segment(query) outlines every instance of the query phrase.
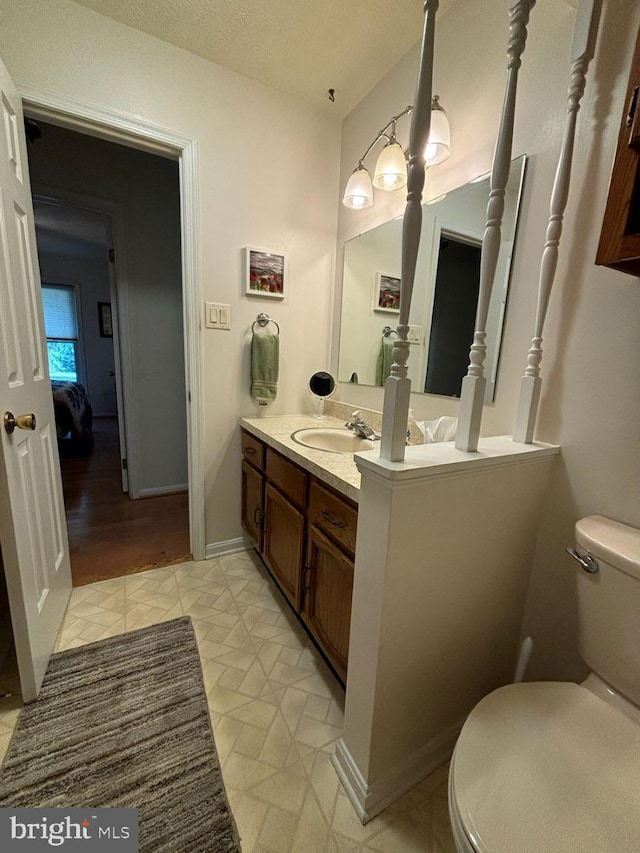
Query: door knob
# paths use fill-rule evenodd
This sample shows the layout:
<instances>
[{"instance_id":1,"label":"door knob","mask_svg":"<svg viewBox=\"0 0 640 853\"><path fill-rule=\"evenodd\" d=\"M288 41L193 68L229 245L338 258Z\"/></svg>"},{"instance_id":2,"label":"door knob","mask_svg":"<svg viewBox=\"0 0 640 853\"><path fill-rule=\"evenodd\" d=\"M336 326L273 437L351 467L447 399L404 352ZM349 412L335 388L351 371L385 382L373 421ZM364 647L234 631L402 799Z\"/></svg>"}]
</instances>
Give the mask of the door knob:
<instances>
[{"instance_id":1,"label":"door knob","mask_svg":"<svg viewBox=\"0 0 640 853\"><path fill-rule=\"evenodd\" d=\"M111 370L108 371L108 376L110 377L114 377L115 375L115 371Z\"/></svg>"},{"instance_id":2,"label":"door knob","mask_svg":"<svg viewBox=\"0 0 640 853\"><path fill-rule=\"evenodd\" d=\"M12 434L16 428L27 430L36 430L36 417L33 413L14 416L12 412L8 411L4 413L4 426L5 430L8 434Z\"/></svg>"}]
</instances>

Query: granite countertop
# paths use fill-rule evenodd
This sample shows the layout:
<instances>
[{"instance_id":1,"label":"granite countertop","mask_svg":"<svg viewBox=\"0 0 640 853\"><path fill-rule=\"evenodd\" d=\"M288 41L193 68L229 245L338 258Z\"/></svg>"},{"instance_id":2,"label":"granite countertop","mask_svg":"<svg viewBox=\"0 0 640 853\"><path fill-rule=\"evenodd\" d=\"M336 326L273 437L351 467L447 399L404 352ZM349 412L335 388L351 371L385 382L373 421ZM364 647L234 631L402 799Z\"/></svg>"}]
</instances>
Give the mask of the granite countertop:
<instances>
[{"instance_id":1,"label":"granite countertop","mask_svg":"<svg viewBox=\"0 0 640 853\"><path fill-rule=\"evenodd\" d=\"M291 440L291 434L297 430L307 428L338 428L345 429L344 421L334 417L326 417L322 422L310 415L274 415L257 418L240 418L240 426L270 446L289 459L356 503L359 499L360 485L360 473L356 466L353 454L331 452L309 448ZM368 452L372 456L378 456L378 448Z\"/></svg>"}]
</instances>

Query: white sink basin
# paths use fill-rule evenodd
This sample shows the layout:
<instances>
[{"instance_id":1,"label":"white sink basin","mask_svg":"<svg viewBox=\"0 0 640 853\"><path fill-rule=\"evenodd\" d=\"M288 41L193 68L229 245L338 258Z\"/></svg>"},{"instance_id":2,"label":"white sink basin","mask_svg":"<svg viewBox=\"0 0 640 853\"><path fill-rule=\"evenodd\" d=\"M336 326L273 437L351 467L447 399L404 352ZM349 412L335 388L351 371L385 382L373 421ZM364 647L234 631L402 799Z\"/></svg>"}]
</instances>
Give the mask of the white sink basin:
<instances>
[{"instance_id":1,"label":"white sink basin","mask_svg":"<svg viewBox=\"0 0 640 853\"><path fill-rule=\"evenodd\" d=\"M293 441L309 448L322 450L337 453L353 453L372 449L376 446L373 441L359 437L347 429L324 427L306 428L298 430L291 434Z\"/></svg>"}]
</instances>

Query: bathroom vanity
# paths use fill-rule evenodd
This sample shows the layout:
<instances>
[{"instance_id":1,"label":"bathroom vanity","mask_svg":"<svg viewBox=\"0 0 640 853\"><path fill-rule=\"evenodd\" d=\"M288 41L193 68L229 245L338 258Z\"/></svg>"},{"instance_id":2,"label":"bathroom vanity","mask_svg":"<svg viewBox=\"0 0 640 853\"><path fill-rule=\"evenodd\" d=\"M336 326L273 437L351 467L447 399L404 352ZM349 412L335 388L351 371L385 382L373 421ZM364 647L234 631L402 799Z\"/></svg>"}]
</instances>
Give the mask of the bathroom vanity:
<instances>
[{"instance_id":1,"label":"bathroom vanity","mask_svg":"<svg viewBox=\"0 0 640 853\"><path fill-rule=\"evenodd\" d=\"M291 436L300 430L331 426L346 434L344 418L330 417L321 422L308 415L242 418L242 515L245 528L282 591L347 687L343 734L331 759L357 814L365 822L448 759L465 716L484 695L512 680L538 522L557 446L519 443L508 436L483 437L477 452L460 451L450 442L409 446L403 462L382 460L378 452L336 453L300 446Z\"/></svg>"},{"instance_id":2,"label":"bathroom vanity","mask_svg":"<svg viewBox=\"0 0 640 853\"><path fill-rule=\"evenodd\" d=\"M306 416L241 419L242 453L242 523L275 580L298 616L309 630L342 681L346 681L358 511L357 504L360 476L351 455L310 449L296 444L290 436L296 429L318 426L318 421ZM327 419L328 425L344 429L343 422Z\"/></svg>"}]
</instances>

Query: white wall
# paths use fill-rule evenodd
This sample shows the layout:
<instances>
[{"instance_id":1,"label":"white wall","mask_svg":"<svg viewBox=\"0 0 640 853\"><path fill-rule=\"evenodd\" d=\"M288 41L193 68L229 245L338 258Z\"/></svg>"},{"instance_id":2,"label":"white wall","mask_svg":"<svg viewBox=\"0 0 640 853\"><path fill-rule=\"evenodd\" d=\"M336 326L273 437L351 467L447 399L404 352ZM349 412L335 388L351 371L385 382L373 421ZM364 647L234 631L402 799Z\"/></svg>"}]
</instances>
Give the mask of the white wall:
<instances>
[{"instance_id":1,"label":"white wall","mask_svg":"<svg viewBox=\"0 0 640 853\"><path fill-rule=\"evenodd\" d=\"M116 416L117 410L114 379L107 374L114 369L113 339L100 336L97 302L111 302L109 270L105 247L105 259L101 261L65 255L38 253L42 282L75 285L79 292L81 319L81 331L86 371L86 386L94 416Z\"/></svg>"},{"instance_id":2,"label":"white wall","mask_svg":"<svg viewBox=\"0 0 640 853\"><path fill-rule=\"evenodd\" d=\"M384 228L376 229L351 241L344 248L344 278L339 369L336 374L341 382L347 382L354 371L358 374L358 382L375 386L377 357L380 350L382 331L386 325L394 329L398 323L398 312L374 311L375 273L382 273L400 278L401 273L399 244L401 240L402 222L398 220L387 223Z\"/></svg>"},{"instance_id":3,"label":"white wall","mask_svg":"<svg viewBox=\"0 0 640 853\"><path fill-rule=\"evenodd\" d=\"M572 542L574 520L595 512L640 527L640 291L636 277L594 265L634 40L640 20L640 9L634 0L605 0L597 50L579 117L572 185L556 280L547 318L542 369L544 384L536 437L563 445L561 458L556 460L541 522L525 624L535 643L531 677L576 678L584 673L578 654L573 561L564 554L564 546ZM533 327L540 260L548 216L549 202L564 124L570 48L575 8L560 0L539 0L532 12L529 33L521 71L513 156L526 152L529 157L495 404L485 407L484 434L512 433L519 388ZM507 4L499 0L459 0L438 23L434 87L449 114L452 130L452 157L445 163L429 172L431 197L489 168L506 78ZM369 141L393 113L412 101L417 57L414 50L368 95L343 123L341 188ZM376 201L372 209L361 213L340 208L338 244L404 210L404 197ZM435 397L414 395L411 402L418 418L457 413L458 403ZM381 408L383 391L349 385L340 387L341 397L359 405Z\"/></svg>"},{"instance_id":4,"label":"white wall","mask_svg":"<svg viewBox=\"0 0 640 853\"><path fill-rule=\"evenodd\" d=\"M340 126L282 95L170 45L119 24L66 0L3 0L0 53L16 81L133 116L197 139L199 162L198 187L200 203L199 242L200 279L203 299L231 304L233 327L231 331L202 331L205 460L206 542L214 543L240 537L240 448L237 416L260 413L249 394L249 329L258 312L267 310L281 326L281 371L278 397L271 411L281 413L314 408L305 390L308 377L316 370L328 367L335 252ZM286 251L289 262L289 294L282 303L243 295L241 279L241 249L248 244Z\"/></svg>"}]
</instances>

